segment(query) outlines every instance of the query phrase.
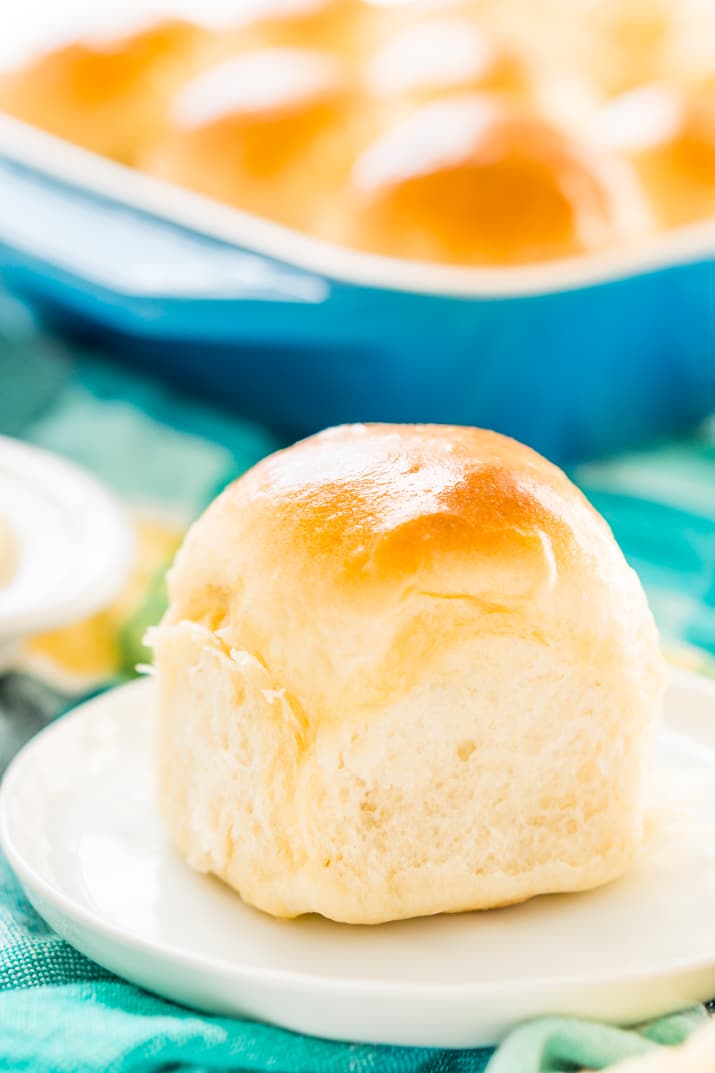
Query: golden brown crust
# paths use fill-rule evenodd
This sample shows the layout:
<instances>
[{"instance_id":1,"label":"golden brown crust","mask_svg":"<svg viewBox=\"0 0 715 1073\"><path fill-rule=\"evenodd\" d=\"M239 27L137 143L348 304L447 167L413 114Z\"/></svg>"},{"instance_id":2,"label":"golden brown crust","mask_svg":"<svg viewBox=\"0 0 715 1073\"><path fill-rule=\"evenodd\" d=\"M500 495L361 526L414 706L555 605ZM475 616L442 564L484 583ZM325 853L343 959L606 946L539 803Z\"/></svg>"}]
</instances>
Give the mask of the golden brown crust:
<instances>
[{"instance_id":1,"label":"golden brown crust","mask_svg":"<svg viewBox=\"0 0 715 1073\"><path fill-rule=\"evenodd\" d=\"M229 56L256 49L271 48L295 48L326 49L360 61L370 39L370 30L375 18L375 9L361 0L263 0L257 7L252 6L246 16L233 27L226 27L222 33L222 47L224 55Z\"/></svg>"},{"instance_id":2,"label":"golden brown crust","mask_svg":"<svg viewBox=\"0 0 715 1073\"><path fill-rule=\"evenodd\" d=\"M208 46L208 34L196 25L185 20L167 19L120 38L79 41L39 55L26 65L0 77L0 110L98 153L131 163L138 146L155 133L168 94L174 86L190 76L201 51Z\"/></svg>"},{"instance_id":3,"label":"golden brown crust","mask_svg":"<svg viewBox=\"0 0 715 1073\"><path fill-rule=\"evenodd\" d=\"M240 481L226 494L241 503L270 501L279 532L291 533L305 555L334 559L337 551L343 558L346 577L360 573L368 557L387 571L411 574L418 565L415 557L429 555L435 546L438 554L473 554L485 549L496 550L508 540L521 545L536 529L562 540L566 530L545 493L547 488L563 493L563 475L524 445L492 432L465 427L390 425L352 425L329 430L260 463L243 485Z\"/></svg>"},{"instance_id":4,"label":"golden brown crust","mask_svg":"<svg viewBox=\"0 0 715 1073\"><path fill-rule=\"evenodd\" d=\"M622 153L631 160L651 201L654 214L662 227L677 226L715 214L715 82L689 94L663 83L642 86L607 104L595 119L596 134L610 150Z\"/></svg>"},{"instance_id":5,"label":"golden brown crust","mask_svg":"<svg viewBox=\"0 0 715 1073\"><path fill-rule=\"evenodd\" d=\"M525 595L590 566L595 550L611 563L615 548L606 525L562 472L526 446L493 432L465 427L397 425L352 425L330 429L266 459L225 491L208 512L204 530L235 533L236 560L248 561L255 555L266 570L291 592L305 584L308 599L329 590L333 599L387 601L407 587L445 596L458 594L520 605ZM189 588L201 604L206 598L202 587L229 584L214 562L210 562L211 581L202 575L190 536L174 571L171 590L180 605ZM501 594L487 594L490 572L502 569Z\"/></svg>"},{"instance_id":6,"label":"golden brown crust","mask_svg":"<svg viewBox=\"0 0 715 1073\"><path fill-rule=\"evenodd\" d=\"M296 227L309 228L313 204L325 196L325 186L339 183L338 174L347 172L350 146L349 126L357 101L345 69L336 56L318 51L294 48L271 48L239 56L207 70L182 89L172 103L167 129L143 157L140 165L148 172L237 207Z\"/></svg>"},{"instance_id":7,"label":"golden brown crust","mask_svg":"<svg viewBox=\"0 0 715 1073\"><path fill-rule=\"evenodd\" d=\"M390 255L460 264L481 263L502 264L521 263L573 255L612 244L623 237L626 220L638 227L643 209L631 175L525 107L508 100L476 93L442 98L419 109L389 131L361 157L354 169L351 211L345 213L348 244Z\"/></svg>"}]
</instances>

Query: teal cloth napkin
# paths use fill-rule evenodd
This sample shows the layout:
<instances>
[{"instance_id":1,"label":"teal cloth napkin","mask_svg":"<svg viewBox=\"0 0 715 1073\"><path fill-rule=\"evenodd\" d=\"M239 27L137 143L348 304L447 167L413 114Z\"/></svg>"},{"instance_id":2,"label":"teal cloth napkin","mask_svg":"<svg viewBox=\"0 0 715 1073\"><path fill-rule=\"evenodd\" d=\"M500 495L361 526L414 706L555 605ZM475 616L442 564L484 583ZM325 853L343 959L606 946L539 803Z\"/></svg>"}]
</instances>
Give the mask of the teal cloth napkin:
<instances>
[{"instance_id":1,"label":"teal cloth napkin","mask_svg":"<svg viewBox=\"0 0 715 1073\"><path fill-rule=\"evenodd\" d=\"M0 1015L3 1019L0 1054L3 1069L35 1073L153 1073L158 1070L247 1071L254 1073L485 1073L569 1073L584 1064L590 1069L601 1069L621 1059L646 1053L657 1046L652 1037L583 1022L548 1019L519 1029L491 1059L487 1050L448 1051L338 1043L296 1035L270 1026L229 1019L204 1017L175 1007L120 982L77 983L41 989L36 992L16 991L0 998ZM679 1043L708 1017L703 1010L681 1013L671 1030L671 1019L665 1019L657 1040L667 1044ZM44 1017L38 1023L37 1010L41 1003Z\"/></svg>"},{"instance_id":2,"label":"teal cloth napkin","mask_svg":"<svg viewBox=\"0 0 715 1073\"><path fill-rule=\"evenodd\" d=\"M601 1070L626 1059L643 1055L660 1047L678 1045L685 1041L693 1031L709 1021L704 1007L698 1006L681 1011L632 1030L627 1030L583 1020L562 1018L542 1018L515 1030L495 1053L488 1065L488 1073L569 1073L575 1069Z\"/></svg>"},{"instance_id":3,"label":"teal cloth napkin","mask_svg":"<svg viewBox=\"0 0 715 1073\"><path fill-rule=\"evenodd\" d=\"M595 1023L561 1018L544 1018L517 1029L494 1055L487 1049L456 1051L337 1043L299 1035L275 1027L236 1019L208 1017L170 1004L116 978L70 947L48 928L27 903L5 862L0 861L0 1070L33 1073L159 1073L167 1070L216 1071L251 1073L485 1073L529 1073L566 1073L577 1068L602 1069L621 1059L641 1054L659 1044L678 1044L708 1018L701 1006L629 1031Z\"/></svg>"},{"instance_id":4,"label":"teal cloth napkin","mask_svg":"<svg viewBox=\"0 0 715 1073\"><path fill-rule=\"evenodd\" d=\"M112 615L39 643L12 673L0 678L0 769L28 737L86 693L128 675L143 652L140 639L146 626L158 618L164 605L163 571L182 529L228 481L280 444L268 431L180 397L166 387L40 336L24 311L0 295L0 433L19 435L87 465L113 487L137 514L146 558L132 589ZM596 1070L661 1043L679 1043L706 1014L700 1007L631 1032L591 1023L549 1018L521 1027L493 1056L489 1050L446 1051L332 1043L245 1021L204 1016L160 1000L114 977L59 939L30 908L4 859L0 856L0 1070L40 1073L115 1073L177 1070L297 1073L482 1073L491 1059L489 1073L554 1073L586 1066ZM584 469L575 475L610 521L625 551L641 572L666 639L685 661L706 670L713 666L705 652L715 651L715 424L682 443L661 445L646 453Z\"/></svg>"},{"instance_id":5,"label":"teal cloth napkin","mask_svg":"<svg viewBox=\"0 0 715 1073\"><path fill-rule=\"evenodd\" d=\"M0 862L0 1070L34 1073L154 1073L167 1070L214 1070L251 1073L483 1073L489 1064L488 1073L563 1073L578 1068L601 1069L623 1058L641 1054L659 1044L679 1044L708 1017L703 1007L696 1007L632 1031L577 1020L545 1018L517 1029L494 1055L487 1049L456 1051L337 1043L291 1033L271 1026L235 1019L208 1017L164 1001L118 979L71 948L47 927L28 905L5 862Z\"/></svg>"}]
</instances>

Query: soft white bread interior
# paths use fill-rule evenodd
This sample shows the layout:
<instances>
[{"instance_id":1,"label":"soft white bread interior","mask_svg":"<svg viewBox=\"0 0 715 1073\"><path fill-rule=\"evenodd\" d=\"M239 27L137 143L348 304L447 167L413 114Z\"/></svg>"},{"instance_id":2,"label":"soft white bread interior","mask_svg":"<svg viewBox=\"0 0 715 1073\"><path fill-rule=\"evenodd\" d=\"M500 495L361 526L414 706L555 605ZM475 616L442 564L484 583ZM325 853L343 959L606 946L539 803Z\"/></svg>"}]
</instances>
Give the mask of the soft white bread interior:
<instances>
[{"instance_id":1,"label":"soft white bread interior","mask_svg":"<svg viewBox=\"0 0 715 1073\"><path fill-rule=\"evenodd\" d=\"M178 849L194 867L222 876L249 903L282 918L314 911L339 921L363 923L510 904L544 892L581 890L605 883L628 869L641 845L644 790L664 682L657 636L644 594L605 523L561 471L525 446L489 431L438 426L360 425L332 429L269 457L228 488L191 529L169 576L170 608L153 637L159 690L158 777L161 810Z\"/></svg>"}]
</instances>

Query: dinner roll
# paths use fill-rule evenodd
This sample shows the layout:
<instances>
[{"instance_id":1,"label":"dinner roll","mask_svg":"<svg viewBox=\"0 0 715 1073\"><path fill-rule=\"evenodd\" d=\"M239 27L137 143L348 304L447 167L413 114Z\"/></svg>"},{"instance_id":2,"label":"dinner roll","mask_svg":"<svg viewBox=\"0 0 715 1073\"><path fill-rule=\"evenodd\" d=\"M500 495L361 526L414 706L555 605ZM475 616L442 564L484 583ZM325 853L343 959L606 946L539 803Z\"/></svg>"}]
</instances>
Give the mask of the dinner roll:
<instances>
[{"instance_id":1,"label":"dinner roll","mask_svg":"<svg viewBox=\"0 0 715 1073\"><path fill-rule=\"evenodd\" d=\"M371 27L375 20L374 9L362 0L258 0L260 2L246 5L244 14L234 26L225 28L223 35L223 47L226 54L271 47L321 49L338 52L358 60L369 43Z\"/></svg>"},{"instance_id":2,"label":"dinner roll","mask_svg":"<svg viewBox=\"0 0 715 1073\"><path fill-rule=\"evenodd\" d=\"M162 21L122 37L95 38L68 44L36 56L23 67L0 76L0 110L67 140L125 163L132 163L139 148L154 135L163 118L167 99L180 83L191 76L210 40L207 33L189 22L173 19Z\"/></svg>"},{"instance_id":3,"label":"dinner roll","mask_svg":"<svg viewBox=\"0 0 715 1073\"><path fill-rule=\"evenodd\" d=\"M624 164L598 153L523 106L487 95L463 94L427 104L390 129L363 153L353 170L349 206L336 219L327 217L322 225L326 235L355 247L392 256L447 263L506 265L574 255L602 248L646 227L646 210L635 180Z\"/></svg>"},{"instance_id":4,"label":"dinner roll","mask_svg":"<svg viewBox=\"0 0 715 1073\"><path fill-rule=\"evenodd\" d=\"M392 94L415 105L453 92L501 92L531 103L538 111L576 128L601 100L602 94L569 52L575 46L567 27L574 16L571 8L565 11L557 0L514 0L436 0L431 4L406 4L401 32L389 36L368 67L368 82L375 93Z\"/></svg>"},{"instance_id":5,"label":"dinner roll","mask_svg":"<svg viewBox=\"0 0 715 1073\"><path fill-rule=\"evenodd\" d=\"M445 14L441 16L418 20L389 37L375 53L368 66L366 76L369 87L375 95L387 100L396 99L409 104L421 103L455 91L487 90L512 94L524 94L528 86L528 76L525 63L515 54L503 46L472 17Z\"/></svg>"},{"instance_id":6,"label":"dinner roll","mask_svg":"<svg viewBox=\"0 0 715 1073\"><path fill-rule=\"evenodd\" d=\"M588 37L585 59L591 73L608 93L621 92L643 81L657 77L664 62L668 43L676 25L679 6L684 6L687 0L587 0L576 15Z\"/></svg>"},{"instance_id":7,"label":"dinner roll","mask_svg":"<svg viewBox=\"0 0 715 1073\"><path fill-rule=\"evenodd\" d=\"M644 86L613 100L600 112L595 121L596 134L607 149L625 154L633 164L651 201L654 214L661 226L668 227L688 223L715 214L715 79L711 86L705 85L699 93L687 94L663 83Z\"/></svg>"},{"instance_id":8,"label":"dinner roll","mask_svg":"<svg viewBox=\"0 0 715 1073\"><path fill-rule=\"evenodd\" d=\"M216 199L297 228L309 227L314 204L323 196L325 186L337 181L337 172L349 168L349 134L354 97L343 67L335 56L319 51L276 48L245 54L203 72L177 95L171 109L169 126L140 162L146 171Z\"/></svg>"},{"instance_id":9,"label":"dinner roll","mask_svg":"<svg viewBox=\"0 0 715 1073\"><path fill-rule=\"evenodd\" d=\"M527 447L489 431L438 426L360 425L334 428L269 457L225 490L190 531L169 575L170 607L153 637L158 685L158 782L160 806L175 844L193 867L223 877L247 902L281 918L316 912L340 922L365 923L504 905L547 892L583 890L607 882L628 869L641 845L644 793L664 682L656 632L639 580L627 565L606 524L562 472Z\"/></svg>"},{"instance_id":10,"label":"dinner roll","mask_svg":"<svg viewBox=\"0 0 715 1073\"><path fill-rule=\"evenodd\" d=\"M701 88L708 83L712 85L715 79L715 5L709 0L681 0L677 7L678 17L668 38L663 59L662 70L658 72L658 77L686 88Z\"/></svg>"},{"instance_id":11,"label":"dinner roll","mask_svg":"<svg viewBox=\"0 0 715 1073\"><path fill-rule=\"evenodd\" d=\"M482 5L483 18L515 46L539 62L588 77L607 94L621 92L641 80L654 77L664 60L666 47L677 20L677 11L688 0L580 0L576 3L572 0L490 0Z\"/></svg>"}]
</instances>

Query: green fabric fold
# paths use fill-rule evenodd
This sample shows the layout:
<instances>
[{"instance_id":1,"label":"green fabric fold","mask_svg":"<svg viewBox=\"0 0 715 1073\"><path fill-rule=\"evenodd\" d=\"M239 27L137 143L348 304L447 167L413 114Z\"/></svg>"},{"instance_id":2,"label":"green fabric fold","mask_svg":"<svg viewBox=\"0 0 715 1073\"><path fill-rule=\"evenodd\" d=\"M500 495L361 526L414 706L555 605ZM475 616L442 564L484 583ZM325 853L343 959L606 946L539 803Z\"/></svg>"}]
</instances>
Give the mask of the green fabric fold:
<instances>
[{"instance_id":1,"label":"green fabric fold","mask_svg":"<svg viewBox=\"0 0 715 1073\"><path fill-rule=\"evenodd\" d=\"M650 1023L637 1029L628 1030L584 1020L560 1018L545 1018L526 1024L514 1031L494 1055L488 1067L488 1073L567 1073L584 1068L591 1070L601 1070L627 1058L636 1057L655 1049L660 1045L676 1045L682 1043L698 1027L709 1020L704 1007L696 1006Z\"/></svg>"}]
</instances>

